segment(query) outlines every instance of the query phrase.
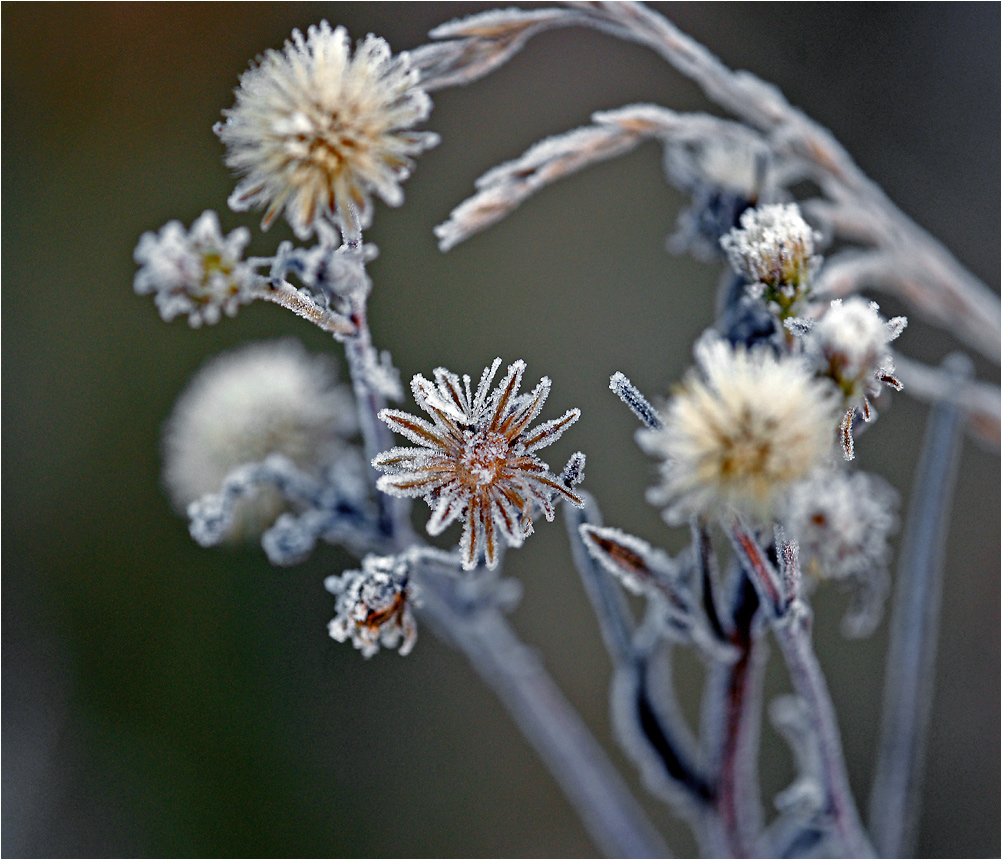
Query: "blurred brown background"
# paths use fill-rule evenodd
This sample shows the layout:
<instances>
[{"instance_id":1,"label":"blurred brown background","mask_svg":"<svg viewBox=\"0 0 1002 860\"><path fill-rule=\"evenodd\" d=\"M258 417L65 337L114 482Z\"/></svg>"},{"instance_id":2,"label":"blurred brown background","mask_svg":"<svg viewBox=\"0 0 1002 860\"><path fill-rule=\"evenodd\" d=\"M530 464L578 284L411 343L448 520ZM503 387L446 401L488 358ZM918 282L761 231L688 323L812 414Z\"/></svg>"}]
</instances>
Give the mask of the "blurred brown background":
<instances>
[{"instance_id":1,"label":"blurred brown background","mask_svg":"<svg viewBox=\"0 0 1002 860\"><path fill-rule=\"evenodd\" d=\"M411 657L383 654L368 662L326 637L332 606L321 579L352 561L332 549L291 570L272 569L259 551L201 551L159 492L158 432L175 398L203 359L249 340L296 333L314 351L332 348L326 336L276 307L251 307L207 330L160 322L151 300L132 295L132 251L141 232L215 207L226 230L257 219L224 211L231 182L212 128L249 59L325 16L358 38L375 31L399 50L419 45L435 23L490 6L463 3L226 5L4 4L2 11L3 161L3 850L4 855L588 855L593 847L547 773L464 662L425 630ZM636 422L607 390L608 375L620 368L646 393L665 393L689 363L691 342L711 320L716 270L663 251L682 199L662 181L659 152L652 144L545 191L504 223L444 256L430 233L485 170L545 136L585 123L592 111L645 100L680 109L707 109L702 95L649 52L596 33L572 30L543 35L506 67L470 88L439 93L430 124L444 142L422 158L400 211L379 206L369 238L380 246L371 316L376 343L392 349L405 378L441 364L475 376L495 355L526 358L532 381L549 374L555 387L544 418L580 405L584 417L551 455L556 468L576 448L589 454L586 487L598 496L608 521L674 550L682 544L642 499L654 471L631 440ZM828 126L897 203L997 290L999 270L999 5L725 4L657 6L727 62L778 84L794 104ZM999 845L999 456L968 443L964 451L950 545L920 847L923 856L992 855ZM685 826L643 790L611 738L607 708L608 664L557 524L542 528L506 566L526 590L513 624L536 647L680 853L693 850ZM869 641L846 642L836 633L845 598L827 590L816 600L818 649L836 700L854 789L865 810L877 730L887 624ZM901 395L858 444L860 467L880 471L907 496L926 408ZM952 340L914 319L898 343L903 352L937 363ZM793 774L788 753L767 728L761 757L766 788L773 793ZM686 707L695 714L700 667L683 662ZM265 254L289 234L281 225L251 245ZM768 682L772 694L786 685L774 653ZM998 382L998 369L979 361L979 376ZM904 309L876 295L888 317Z\"/></svg>"}]
</instances>

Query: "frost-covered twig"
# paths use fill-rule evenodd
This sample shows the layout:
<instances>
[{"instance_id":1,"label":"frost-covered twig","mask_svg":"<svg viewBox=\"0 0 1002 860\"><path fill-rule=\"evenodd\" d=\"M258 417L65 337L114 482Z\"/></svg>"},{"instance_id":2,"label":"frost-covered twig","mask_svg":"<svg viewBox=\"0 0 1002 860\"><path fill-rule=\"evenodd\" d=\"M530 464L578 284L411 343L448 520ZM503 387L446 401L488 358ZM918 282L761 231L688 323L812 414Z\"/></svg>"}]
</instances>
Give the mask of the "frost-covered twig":
<instances>
[{"instance_id":1,"label":"frost-covered twig","mask_svg":"<svg viewBox=\"0 0 1002 860\"><path fill-rule=\"evenodd\" d=\"M532 651L519 640L501 614L495 609L483 608L474 614L464 613L455 607L456 572L426 564L417 569L424 603L418 615L431 623L441 636L464 654L488 686L499 696L520 729L550 770L601 851L612 857L668 857L669 850L625 785L613 765Z\"/></svg>"},{"instance_id":2,"label":"frost-covered twig","mask_svg":"<svg viewBox=\"0 0 1002 860\"><path fill-rule=\"evenodd\" d=\"M955 404L943 401L932 406L900 554L885 678L883 725L870 804L870 829L882 857L909 856L914 852L925 747L931 704L945 553L949 519L963 435L963 416ZM964 356L955 353L944 362L943 374L961 386L971 375L970 361Z\"/></svg>"},{"instance_id":3,"label":"frost-covered twig","mask_svg":"<svg viewBox=\"0 0 1002 860\"><path fill-rule=\"evenodd\" d=\"M755 536L738 519L729 523L729 531L740 561L772 618L771 628L785 661L794 690L805 703L810 727L818 745L825 802L823 810L845 856L862 857L875 855L860 821L847 777L835 712L822 671L811 645L811 610L797 597L790 601L781 584L783 580L761 548ZM780 555L786 559L785 568L796 564L795 553L783 553L780 547ZM790 571L798 579L800 571Z\"/></svg>"}]
</instances>

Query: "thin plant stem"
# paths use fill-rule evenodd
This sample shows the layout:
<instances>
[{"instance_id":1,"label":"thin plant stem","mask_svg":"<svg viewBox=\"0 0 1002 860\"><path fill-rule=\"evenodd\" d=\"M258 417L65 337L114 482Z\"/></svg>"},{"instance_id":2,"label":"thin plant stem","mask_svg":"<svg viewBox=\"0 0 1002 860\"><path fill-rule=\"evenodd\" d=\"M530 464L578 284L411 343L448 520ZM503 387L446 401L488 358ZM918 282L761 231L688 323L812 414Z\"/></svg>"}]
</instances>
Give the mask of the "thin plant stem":
<instances>
[{"instance_id":1,"label":"thin plant stem","mask_svg":"<svg viewBox=\"0 0 1002 860\"><path fill-rule=\"evenodd\" d=\"M964 415L961 407L944 400L932 406L900 554L885 678L883 722L874 783L870 800L870 829L882 857L912 856L917 833L922 771L931 704L946 541L963 435ZM950 355L942 368L961 387L971 375L970 361L960 354Z\"/></svg>"},{"instance_id":2,"label":"thin plant stem","mask_svg":"<svg viewBox=\"0 0 1002 860\"><path fill-rule=\"evenodd\" d=\"M629 790L603 750L532 651L521 642L498 610L486 608L467 614L453 605L455 572L450 570L434 571L427 564L421 568L420 582L424 605L418 612L439 632L443 639L461 651L488 686L496 693L531 746L547 766L599 849L609 857L669 857L667 846Z\"/></svg>"},{"instance_id":3,"label":"thin plant stem","mask_svg":"<svg viewBox=\"0 0 1002 860\"><path fill-rule=\"evenodd\" d=\"M788 603L780 586L780 577L755 538L738 519L728 523L734 546L744 567L772 618L772 630L787 667L793 689L806 705L808 719L817 746L830 826L848 857L875 857L874 850L863 828L851 791L845 765L835 711L822 670L814 653L811 641L811 616L809 608L797 597ZM788 565L797 561L793 555L788 557Z\"/></svg>"}]
</instances>

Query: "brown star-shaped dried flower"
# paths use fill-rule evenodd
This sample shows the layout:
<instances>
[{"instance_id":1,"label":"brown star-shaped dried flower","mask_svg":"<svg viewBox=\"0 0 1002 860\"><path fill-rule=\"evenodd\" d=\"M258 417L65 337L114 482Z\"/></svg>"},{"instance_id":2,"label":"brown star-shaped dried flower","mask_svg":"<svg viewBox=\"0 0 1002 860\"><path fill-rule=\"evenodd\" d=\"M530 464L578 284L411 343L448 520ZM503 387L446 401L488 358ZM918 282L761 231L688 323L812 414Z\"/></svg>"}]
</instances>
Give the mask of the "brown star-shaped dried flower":
<instances>
[{"instance_id":1,"label":"brown star-shaped dried flower","mask_svg":"<svg viewBox=\"0 0 1002 860\"><path fill-rule=\"evenodd\" d=\"M440 367L434 371L435 384L417 374L410 383L417 404L432 417L432 423L399 410L382 410L379 417L391 428L421 447L396 447L377 456L371 464L386 473L377 482L378 489L393 496L422 497L434 511L426 526L429 534L438 535L452 522L462 517L464 524L460 545L464 570L474 569L482 551L488 568L494 569L498 562L498 533L509 546L520 546L532 529L533 510L538 507L550 522L554 516L554 501L562 498L581 508L584 504L572 487L581 477L560 479L533 452L554 443L581 414L573 408L560 417L528 430L546 400L552 382L545 376L531 393L518 394L525 367L524 361L513 362L501 383L491 392L490 385L502 361L498 359L483 373L475 394L471 394L470 376L459 376ZM583 454L571 459L580 465Z\"/></svg>"}]
</instances>

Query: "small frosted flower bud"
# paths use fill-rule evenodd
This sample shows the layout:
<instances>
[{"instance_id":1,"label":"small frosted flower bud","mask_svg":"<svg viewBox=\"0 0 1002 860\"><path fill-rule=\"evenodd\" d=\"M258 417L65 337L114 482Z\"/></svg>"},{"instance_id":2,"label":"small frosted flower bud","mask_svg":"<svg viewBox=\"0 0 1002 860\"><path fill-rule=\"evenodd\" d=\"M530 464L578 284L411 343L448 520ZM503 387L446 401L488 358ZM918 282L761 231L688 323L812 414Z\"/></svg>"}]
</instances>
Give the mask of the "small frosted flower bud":
<instances>
[{"instance_id":1,"label":"small frosted flower bud","mask_svg":"<svg viewBox=\"0 0 1002 860\"><path fill-rule=\"evenodd\" d=\"M406 53L393 57L387 42L370 34L351 52L348 35L342 26L334 29L325 21L308 29L306 38L296 29L282 51L268 50L256 65L241 76L234 107L224 112L226 119L214 128L227 149L226 162L242 178L228 201L232 209L240 212L256 206L266 208L261 227L266 230L282 211L300 239L311 235L319 219L335 222L346 238L355 238L371 221L373 191L389 205L398 206L404 198L399 184L410 175L414 157L438 142L436 134L408 130L429 116L432 101L417 85L419 76Z\"/></svg>"},{"instance_id":2,"label":"small frosted flower bud","mask_svg":"<svg viewBox=\"0 0 1002 860\"><path fill-rule=\"evenodd\" d=\"M664 518L671 524L681 524L691 516L735 510L759 520L768 519L777 496L791 484L808 476L822 461L831 448L837 419L837 406L829 385L813 376L807 366L796 357L776 356L771 349L735 347L713 336L704 336L696 345L698 372L692 371L666 407L663 430L638 430L637 441L647 453L663 460L661 468L662 484L647 493L652 504L665 505Z\"/></svg>"},{"instance_id":3,"label":"small frosted flower bud","mask_svg":"<svg viewBox=\"0 0 1002 860\"><path fill-rule=\"evenodd\" d=\"M784 502L781 517L789 537L798 542L805 572L817 580L834 580L844 584L854 593L854 607L845 619L844 628L849 635L865 635L877 624L888 588L888 566L891 556L890 537L897 528L898 493L881 478L869 474L822 471L793 486Z\"/></svg>"},{"instance_id":4,"label":"small frosted flower bud","mask_svg":"<svg viewBox=\"0 0 1002 860\"><path fill-rule=\"evenodd\" d=\"M330 636L340 643L350 640L366 659L379 651L380 646L390 649L398 649L401 656L407 655L414 647L417 637L417 628L412 609L417 598L416 586L410 581L407 561L398 557L368 555L363 560L361 570L349 570L338 576L327 577L324 587L335 596L335 615L328 626Z\"/></svg>"},{"instance_id":5,"label":"small frosted flower bud","mask_svg":"<svg viewBox=\"0 0 1002 860\"><path fill-rule=\"evenodd\" d=\"M488 569L495 569L499 560L498 535L510 546L519 547L532 530L532 519L538 507L549 522L555 517L554 500L562 499L582 508L583 502L570 485L574 475L583 471L583 457L574 456L567 482L549 472L549 467L533 453L555 442L581 415L576 408L531 430L529 426L539 413L550 391L551 381L545 376L531 393L518 394L525 367L524 361L513 362L501 383L491 392L491 383L502 362L499 358L484 372L474 394L469 376L459 377L443 368L436 369L434 383L417 374L410 384L417 404L432 417L432 423L399 410L383 410L379 416L391 429L416 443L419 447L396 447L373 458L372 466L387 473L377 481L377 488L388 495L423 498L434 512L427 525L428 534L437 535L458 518L464 523L460 546L463 568L473 570L483 552Z\"/></svg>"},{"instance_id":6,"label":"small frosted flower bud","mask_svg":"<svg viewBox=\"0 0 1002 860\"><path fill-rule=\"evenodd\" d=\"M165 427L163 446L165 488L180 514L191 502L218 491L227 475L242 464L262 462L271 453L284 455L303 471L318 477L345 449L344 438L356 432L357 424L353 399L347 387L336 383L335 367L327 356L310 356L298 341L286 340L248 346L213 358L194 376L176 404ZM273 521L285 505L277 490L265 486L253 496L237 502L230 539L252 539Z\"/></svg>"},{"instance_id":7,"label":"small frosted flower bud","mask_svg":"<svg viewBox=\"0 0 1002 860\"><path fill-rule=\"evenodd\" d=\"M811 277L820 263L820 257L815 255L815 246L818 236L804 220L797 204L769 204L745 211L740 218L740 228L735 228L721 239L721 244L734 270L747 279L750 293L778 306L781 317L787 316L794 304L805 296L809 290Z\"/></svg>"},{"instance_id":8,"label":"small frosted flower bud","mask_svg":"<svg viewBox=\"0 0 1002 860\"><path fill-rule=\"evenodd\" d=\"M238 228L224 238L215 212L205 211L187 231L179 221L171 221L157 233L147 232L142 235L134 253L135 262L141 267L134 278L134 291L140 295L153 294L162 319L169 322L178 315L187 315L191 327L217 323L222 312L233 317L240 305L253 300L257 276L242 259L243 251L251 236L246 228Z\"/></svg>"},{"instance_id":9,"label":"small frosted flower bud","mask_svg":"<svg viewBox=\"0 0 1002 860\"><path fill-rule=\"evenodd\" d=\"M847 410L842 425L843 448L846 459L853 459L852 423L857 411L866 422L872 420L873 414L870 398L875 397L885 385L901 391L901 384L894 375L894 367L889 345L907 326L906 317L896 317L888 321L879 314L879 305L859 297L853 297L843 301L836 298L822 317L812 325L804 325L804 321L787 320L787 328L794 334L802 337L804 352L813 362L818 373L833 380L843 395L843 407Z\"/></svg>"}]
</instances>

